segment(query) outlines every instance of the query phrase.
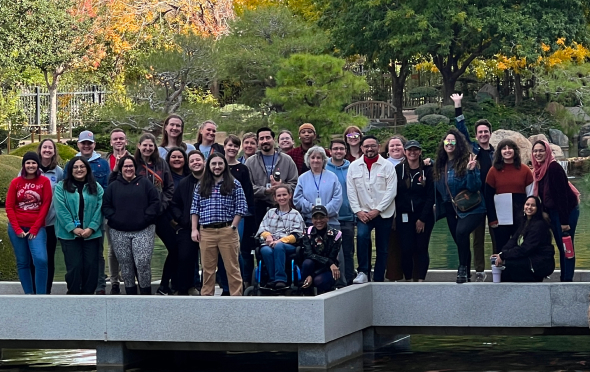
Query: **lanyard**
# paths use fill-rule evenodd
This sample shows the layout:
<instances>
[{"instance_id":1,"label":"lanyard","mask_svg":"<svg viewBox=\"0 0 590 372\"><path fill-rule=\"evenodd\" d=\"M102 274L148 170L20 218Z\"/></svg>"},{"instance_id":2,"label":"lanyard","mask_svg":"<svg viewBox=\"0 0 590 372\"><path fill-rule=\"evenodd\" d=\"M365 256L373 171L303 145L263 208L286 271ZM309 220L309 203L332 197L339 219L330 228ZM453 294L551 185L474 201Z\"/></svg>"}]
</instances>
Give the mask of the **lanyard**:
<instances>
[{"instance_id":1,"label":"lanyard","mask_svg":"<svg viewBox=\"0 0 590 372\"><path fill-rule=\"evenodd\" d=\"M312 171L312 177L317 190L317 194L319 198L320 191L319 193L319 188L321 184L321 180L323 175L323 169L321 173L320 172L319 183L316 183L315 175L314 175Z\"/></svg>"},{"instance_id":2,"label":"lanyard","mask_svg":"<svg viewBox=\"0 0 590 372\"><path fill-rule=\"evenodd\" d=\"M273 153L273 158L271 164L271 170L269 175L265 160L264 155L261 154L262 159L265 171L267 175L267 180L270 180L270 176L272 175L274 169L275 163L276 149L274 155Z\"/></svg>"}]
</instances>

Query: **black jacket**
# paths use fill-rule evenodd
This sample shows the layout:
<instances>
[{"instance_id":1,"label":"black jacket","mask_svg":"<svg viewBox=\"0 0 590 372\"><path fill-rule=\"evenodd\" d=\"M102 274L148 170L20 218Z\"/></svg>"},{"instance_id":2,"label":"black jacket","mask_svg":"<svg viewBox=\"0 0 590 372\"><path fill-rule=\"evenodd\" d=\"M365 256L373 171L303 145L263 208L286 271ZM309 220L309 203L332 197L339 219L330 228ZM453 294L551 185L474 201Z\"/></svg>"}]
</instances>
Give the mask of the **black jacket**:
<instances>
[{"instance_id":1,"label":"black jacket","mask_svg":"<svg viewBox=\"0 0 590 372\"><path fill-rule=\"evenodd\" d=\"M111 228L122 231L137 231L142 230L155 222L160 209L160 201L158 192L154 186L146 179L143 176L139 175L130 182L126 181L120 174L114 181L110 183L103 197L102 211Z\"/></svg>"},{"instance_id":2,"label":"black jacket","mask_svg":"<svg viewBox=\"0 0 590 372\"><path fill-rule=\"evenodd\" d=\"M191 174L180 181L178 188L176 188L171 203L171 210L174 220L178 223L178 227L185 229L191 229L191 220L190 211L193 200L194 192L195 188L199 181L198 179Z\"/></svg>"},{"instance_id":3,"label":"black jacket","mask_svg":"<svg viewBox=\"0 0 590 372\"><path fill-rule=\"evenodd\" d=\"M419 221L426 222L434 222L434 216L433 209L435 192L432 166L424 166L423 171L412 178L410 170L407 163L403 162L398 164L395 168L397 176L397 194L395 199L396 207L396 214L400 216L403 212L412 215L417 212Z\"/></svg>"},{"instance_id":4,"label":"black jacket","mask_svg":"<svg viewBox=\"0 0 590 372\"><path fill-rule=\"evenodd\" d=\"M230 165L230 172L235 179L239 181L241 185L245 195L248 206L249 212L254 215L254 195L252 183L250 176L249 170L247 166L241 163L233 165Z\"/></svg>"},{"instance_id":5,"label":"black jacket","mask_svg":"<svg viewBox=\"0 0 590 372\"><path fill-rule=\"evenodd\" d=\"M501 250L501 256L502 260L506 260L529 257L535 276L542 277L550 275L555 270L555 262L554 258L555 250L552 244L552 234L550 230L550 226L543 220L536 220L530 222L526 229L524 224L520 227L518 231ZM522 243L518 244L521 233L523 236Z\"/></svg>"},{"instance_id":6,"label":"black jacket","mask_svg":"<svg viewBox=\"0 0 590 372\"><path fill-rule=\"evenodd\" d=\"M329 268L333 264L340 266L337 258L342 242L342 233L338 230L327 227L323 236L319 234L315 227L311 226L305 230L302 241L304 250L304 259L311 259L324 266L325 268Z\"/></svg>"}]
</instances>

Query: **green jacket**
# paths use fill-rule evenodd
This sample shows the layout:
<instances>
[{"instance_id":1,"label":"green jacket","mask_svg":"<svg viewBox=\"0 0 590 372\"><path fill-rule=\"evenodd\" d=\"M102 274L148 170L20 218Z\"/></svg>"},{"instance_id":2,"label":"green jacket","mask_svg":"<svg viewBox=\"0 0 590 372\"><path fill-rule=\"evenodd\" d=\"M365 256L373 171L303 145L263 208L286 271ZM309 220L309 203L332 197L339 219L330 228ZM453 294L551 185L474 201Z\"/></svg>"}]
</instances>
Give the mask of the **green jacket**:
<instances>
[{"instance_id":1,"label":"green jacket","mask_svg":"<svg viewBox=\"0 0 590 372\"><path fill-rule=\"evenodd\" d=\"M56 213L55 231L57 238L67 240L73 240L77 237L71 232L76 228L74 220L78 219L80 202L78 192L69 192L64 189L63 180L55 186L53 197L53 203ZM84 206L83 224L82 228L91 228L94 232L87 240L97 238L102 236L101 228L103 221L103 215L101 209L104 190L98 183L97 186L97 195L90 194L88 190L88 185L85 185L83 190Z\"/></svg>"}]
</instances>

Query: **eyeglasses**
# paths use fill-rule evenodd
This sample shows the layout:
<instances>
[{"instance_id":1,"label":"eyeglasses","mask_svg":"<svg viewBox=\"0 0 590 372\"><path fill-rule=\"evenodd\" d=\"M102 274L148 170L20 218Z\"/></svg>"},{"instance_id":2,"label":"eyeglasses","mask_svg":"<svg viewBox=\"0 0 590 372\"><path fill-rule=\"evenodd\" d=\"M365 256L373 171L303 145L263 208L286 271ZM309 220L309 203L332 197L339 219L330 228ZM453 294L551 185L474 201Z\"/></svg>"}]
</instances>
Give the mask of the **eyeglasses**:
<instances>
[{"instance_id":1,"label":"eyeglasses","mask_svg":"<svg viewBox=\"0 0 590 372\"><path fill-rule=\"evenodd\" d=\"M356 133L350 133L346 135L347 138L356 139L360 138L360 134L355 132Z\"/></svg>"},{"instance_id":2,"label":"eyeglasses","mask_svg":"<svg viewBox=\"0 0 590 372\"><path fill-rule=\"evenodd\" d=\"M374 144L370 144L372 145L364 145L363 147L367 149L371 149L378 148L378 145Z\"/></svg>"},{"instance_id":3,"label":"eyeglasses","mask_svg":"<svg viewBox=\"0 0 590 372\"><path fill-rule=\"evenodd\" d=\"M454 145L452 146L456 145L456 140L444 140L443 142L445 146L450 145Z\"/></svg>"},{"instance_id":4,"label":"eyeglasses","mask_svg":"<svg viewBox=\"0 0 590 372\"><path fill-rule=\"evenodd\" d=\"M346 151L346 148L342 147L333 147L331 150L332 152L337 151Z\"/></svg>"},{"instance_id":5,"label":"eyeglasses","mask_svg":"<svg viewBox=\"0 0 590 372\"><path fill-rule=\"evenodd\" d=\"M87 168L83 165L84 166L73 166L72 169L74 170L78 170L85 169Z\"/></svg>"}]
</instances>

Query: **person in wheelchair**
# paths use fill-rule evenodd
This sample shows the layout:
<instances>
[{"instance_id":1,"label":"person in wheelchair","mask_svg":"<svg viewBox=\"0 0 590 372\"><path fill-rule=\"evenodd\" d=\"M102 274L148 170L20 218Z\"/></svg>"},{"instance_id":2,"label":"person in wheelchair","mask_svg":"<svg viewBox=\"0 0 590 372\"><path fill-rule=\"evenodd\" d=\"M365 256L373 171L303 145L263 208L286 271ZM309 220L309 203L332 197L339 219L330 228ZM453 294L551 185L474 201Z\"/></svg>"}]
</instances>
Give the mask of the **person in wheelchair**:
<instances>
[{"instance_id":1,"label":"person in wheelchair","mask_svg":"<svg viewBox=\"0 0 590 372\"><path fill-rule=\"evenodd\" d=\"M292 207L292 191L287 185L280 186L275 190L274 199L279 207L268 210L262 221L257 234L261 239L261 244L260 253L268 271L269 281L266 286L272 288L279 289L286 288L288 279L285 268L286 256L296 252L296 244L301 238L305 229L305 223L302 217L298 211Z\"/></svg>"},{"instance_id":2,"label":"person in wheelchair","mask_svg":"<svg viewBox=\"0 0 590 372\"><path fill-rule=\"evenodd\" d=\"M305 233L302 240L304 251L303 256L304 260L302 266L302 277L305 278L302 288L308 293L314 286L319 294L330 291L340 276L339 263L337 257L342 245L341 232L328 226L329 219L327 209L321 205L313 206L312 213L312 224Z\"/></svg>"}]
</instances>

